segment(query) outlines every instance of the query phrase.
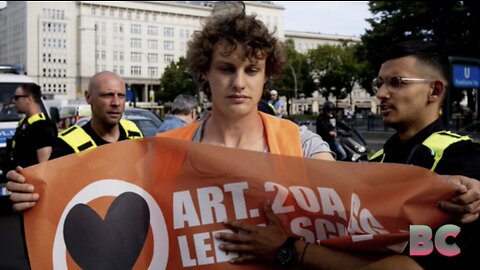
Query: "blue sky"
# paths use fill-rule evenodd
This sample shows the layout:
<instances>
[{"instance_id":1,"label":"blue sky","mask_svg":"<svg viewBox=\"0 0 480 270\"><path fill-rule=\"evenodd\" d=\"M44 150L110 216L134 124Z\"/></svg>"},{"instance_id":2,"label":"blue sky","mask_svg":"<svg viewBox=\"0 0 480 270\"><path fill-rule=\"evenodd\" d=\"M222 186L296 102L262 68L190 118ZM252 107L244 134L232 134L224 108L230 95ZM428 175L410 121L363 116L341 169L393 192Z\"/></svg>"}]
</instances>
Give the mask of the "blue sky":
<instances>
[{"instance_id":1,"label":"blue sky","mask_svg":"<svg viewBox=\"0 0 480 270\"><path fill-rule=\"evenodd\" d=\"M295 2L291 1L273 1L274 3L285 7L284 14L285 30L313 32L328 34L351 35L359 36L364 33L366 28L369 29L369 24L364 20L371 17L371 13L368 9L368 1L357 2L341 1L313 1L305 2L299 1Z\"/></svg>"}]
</instances>

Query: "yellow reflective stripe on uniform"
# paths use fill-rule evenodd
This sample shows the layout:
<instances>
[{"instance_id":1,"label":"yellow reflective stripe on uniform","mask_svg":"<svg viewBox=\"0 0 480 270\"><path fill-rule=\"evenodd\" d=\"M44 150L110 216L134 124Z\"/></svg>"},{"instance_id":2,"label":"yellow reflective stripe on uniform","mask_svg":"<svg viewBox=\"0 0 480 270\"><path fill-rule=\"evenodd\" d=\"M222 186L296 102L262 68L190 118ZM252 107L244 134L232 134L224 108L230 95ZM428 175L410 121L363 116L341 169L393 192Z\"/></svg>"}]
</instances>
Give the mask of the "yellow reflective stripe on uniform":
<instances>
[{"instance_id":1,"label":"yellow reflective stripe on uniform","mask_svg":"<svg viewBox=\"0 0 480 270\"><path fill-rule=\"evenodd\" d=\"M33 115L28 118L28 122L30 125L34 123L35 122L42 120L46 120L45 114L43 113L38 113Z\"/></svg>"},{"instance_id":2,"label":"yellow reflective stripe on uniform","mask_svg":"<svg viewBox=\"0 0 480 270\"><path fill-rule=\"evenodd\" d=\"M58 137L64 141L77 153L88 149L97 147L96 143L94 141L81 127L74 125L62 132Z\"/></svg>"},{"instance_id":3,"label":"yellow reflective stripe on uniform","mask_svg":"<svg viewBox=\"0 0 480 270\"><path fill-rule=\"evenodd\" d=\"M27 121L30 125L40 120L46 120L44 113L37 113L39 114L35 114L29 117L28 117ZM25 117L24 117L18 122L17 127L17 128L21 126L25 120L27 118Z\"/></svg>"},{"instance_id":4,"label":"yellow reflective stripe on uniform","mask_svg":"<svg viewBox=\"0 0 480 270\"><path fill-rule=\"evenodd\" d=\"M384 150L382 149L378 151L373 155L372 156L369 160L372 161L380 156L382 156L381 160L377 162L379 162L382 163L385 157Z\"/></svg>"},{"instance_id":5,"label":"yellow reflective stripe on uniform","mask_svg":"<svg viewBox=\"0 0 480 270\"><path fill-rule=\"evenodd\" d=\"M27 119L28 124L32 125L34 123L41 120L46 120L46 118L44 114L43 113L39 113L31 116ZM22 125L26 118L27 117L23 117L18 123L17 126L17 128L21 126ZM12 148L15 148L16 143L14 139L12 141Z\"/></svg>"},{"instance_id":6,"label":"yellow reflective stripe on uniform","mask_svg":"<svg viewBox=\"0 0 480 270\"><path fill-rule=\"evenodd\" d=\"M126 133L127 138L132 139L139 138L143 138L143 135L139 128L137 127L135 123L129 120L124 119L120 119L120 124L125 131Z\"/></svg>"},{"instance_id":7,"label":"yellow reflective stripe on uniform","mask_svg":"<svg viewBox=\"0 0 480 270\"><path fill-rule=\"evenodd\" d=\"M23 123L25 121L26 117L23 117L17 124L17 128L20 127Z\"/></svg>"},{"instance_id":8,"label":"yellow reflective stripe on uniform","mask_svg":"<svg viewBox=\"0 0 480 270\"><path fill-rule=\"evenodd\" d=\"M432 155L434 155L434 163L430 171L434 171L439 162L443 156L444 151L451 145L460 141L467 141L472 139L467 136L463 136L453 133L449 131L442 131L431 134L422 144L427 147L432 151Z\"/></svg>"},{"instance_id":9,"label":"yellow reflective stripe on uniform","mask_svg":"<svg viewBox=\"0 0 480 270\"><path fill-rule=\"evenodd\" d=\"M77 153L88 149L97 147L95 142L81 127L74 125L61 133L58 137L64 141ZM135 124L131 121L122 119L120 122L121 127L125 130L127 138L131 139L140 138L144 138L141 132Z\"/></svg>"}]
</instances>

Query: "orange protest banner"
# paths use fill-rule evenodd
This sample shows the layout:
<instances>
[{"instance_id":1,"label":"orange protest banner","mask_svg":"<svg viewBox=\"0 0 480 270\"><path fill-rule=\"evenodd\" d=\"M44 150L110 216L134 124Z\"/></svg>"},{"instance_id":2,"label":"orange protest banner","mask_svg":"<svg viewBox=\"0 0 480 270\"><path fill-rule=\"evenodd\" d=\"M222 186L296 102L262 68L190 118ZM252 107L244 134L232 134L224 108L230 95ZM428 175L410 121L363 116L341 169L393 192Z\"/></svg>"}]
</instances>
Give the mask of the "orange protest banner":
<instances>
[{"instance_id":1,"label":"orange protest banner","mask_svg":"<svg viewBox=\"0 0 480 270\"><path fill-rule=\"evenodd\" d=\"M355 164L307 159L227 148L166 138L149 138L111 144L30 167L24 171L26 177L40 195L37 205L25 213L25 226L28 251L32 269L182 269L239 269L227 262L237 254L226 254L218 249L219 241L213 237L217 232L228 230L221 222L229 218L262 225L265 221L262 205L267 200L288 231L311 242L319 241L323 244L347 249L382 250L408 240L409 224L421 224L437 227L449 221L449 217L436 207L437 200L450 198L454 192L439 176L425 169L397 164ZM243 265L244 269L268 269L268 266Z\"/></svg>"}]
</instances>

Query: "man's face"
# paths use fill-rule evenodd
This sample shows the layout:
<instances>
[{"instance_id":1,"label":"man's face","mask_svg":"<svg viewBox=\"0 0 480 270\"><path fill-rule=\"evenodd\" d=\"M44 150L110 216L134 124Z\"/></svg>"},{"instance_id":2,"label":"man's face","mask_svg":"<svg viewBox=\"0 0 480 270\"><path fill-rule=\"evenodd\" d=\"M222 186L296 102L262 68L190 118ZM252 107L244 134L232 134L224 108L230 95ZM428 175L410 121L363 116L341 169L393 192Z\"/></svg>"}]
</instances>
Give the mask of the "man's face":
<instances>
[{"instance_id":1,"label":"man's face","mask_svg":"<svg viewBox=\"0 0 480 270\"><path fill-rule=\"evenodd\" d=\"M324 114L330 117L333 117L333 110L326 109L328 110L324 110Z\"/></svg>"},{"instance_id":2,"label":"man's face","mask_svg":"<svg viewBox=\"0 0 480 270\"><path fill-rule=\"evenodd\" d=\"M96 89L90 89L87 93L86 97L88 102L92 108L92 118L99 122L108 126L113 126L117 125L122 117L125 104L126 88L124 82L117 77L110 74L105 74L97 79L97 85Z\"/></svg>"},{"instance_id":3,"label":"man's face","mask_svg":"<svg viewBox=\"0 0 480 270\"><path fill-rule=\"evenodd\" d=\"M426 115L426 109L429 102L429 96L432 90L432 81L405 81L399 84L393 84L392 78L398 77L405 78L432 79L433 73L429 67L418 62L414 57L409 56L390 60L383 63L379 72L379 77L384 83L379 89L376 96L381 102L380 106L384 124L392 127L398 130L403 130L415 127L419 130L425 126Z\"/></svg>"},{"instance_id":4,"label":"man's face","mask_svg":"<svg viewBox=\"0 0 480 270\"><path fill-rule=\"evenodd\" d=\"M278 94L271 94L271 99L275 101L278 99Z\"/></svg>"},{"instance_id":5,"label":"man's face","mask_svg":"<svg viewBox=\"0 0 480 270\"><path fill-rule=\"evenodd\" d=\"M265 59L256 59L253 63L248 59L243 59L244 53L244 47L237 44L236 50L229 55L225 55L226 45L225 41L219 41L215 47L212 58L209 70L205 73L205 78L209 83L212 93L213 110L220 114L235 118L257 112L257 105L261 97L263 90L263 86L266 81L265 68Z\"/></svg>"},{"instance_id":6,"label":"man's face","mask_svg":"<svg viewBox=\"0 0 480 270\"><path fill-rule=\"evenodd\" d=\"M16 110L20 113L26 113L28 107L28 103L29 103L31 98L29 94L28 96L21 87L17 87L15 91L14 97L12 97L12 102L14 103Z\"/></svg>"}]
</instances>

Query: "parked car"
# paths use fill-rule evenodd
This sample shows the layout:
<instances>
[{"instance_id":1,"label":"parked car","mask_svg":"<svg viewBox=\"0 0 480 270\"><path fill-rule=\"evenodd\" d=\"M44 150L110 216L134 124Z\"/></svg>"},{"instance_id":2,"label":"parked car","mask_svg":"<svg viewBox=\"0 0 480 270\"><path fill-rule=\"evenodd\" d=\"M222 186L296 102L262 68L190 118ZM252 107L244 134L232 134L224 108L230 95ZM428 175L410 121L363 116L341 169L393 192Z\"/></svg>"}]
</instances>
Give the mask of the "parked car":
<instances>
[{"instance_id":1,"label":"parked car","mask_svg":"<svg viewBox=\"0 0 480 270\"><path fill-rule=\"evenodd\" d=\"M162 122L162 121L157 115L150 111L145 109L137 108L125 108L124 113L124 115L128 115L128 116L132 115L136 115L145 117L153 121L158 126L160 126Z\"/></svg>"},{"instance_id":2,"label":"parked car","mask_svg":"<svg viewBox=\"0 0 480 270\"><path fill-rule=\"evenodd\" d=\"M135 115L126 115L124 114L122 118L134 122L141 131L142 132L144 137L151 137L155 136L160 125L157 125L157 123L151 119L143 116ZM79 119L76 124L80 126L82 126L89 122L91 119L91 117L84 117L80 119Z\"/></svg>"}]
</instances>

